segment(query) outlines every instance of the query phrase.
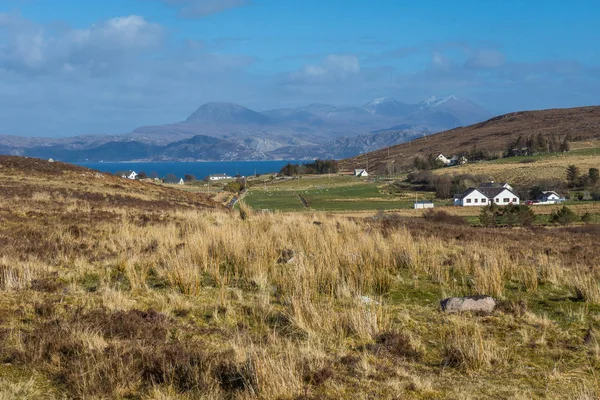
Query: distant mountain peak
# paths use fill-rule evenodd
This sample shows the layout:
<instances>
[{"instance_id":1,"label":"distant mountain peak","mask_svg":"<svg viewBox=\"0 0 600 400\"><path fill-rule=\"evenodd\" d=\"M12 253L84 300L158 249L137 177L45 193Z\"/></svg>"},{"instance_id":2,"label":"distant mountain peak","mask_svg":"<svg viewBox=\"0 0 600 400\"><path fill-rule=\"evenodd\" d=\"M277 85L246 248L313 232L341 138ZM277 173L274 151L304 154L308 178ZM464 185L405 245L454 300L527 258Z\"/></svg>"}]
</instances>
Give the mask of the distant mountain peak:
<instances>
[{"instance_id":1,"label":"distant mountain peak","mask_svg":"<svg viewBox=\"0 0 600 400\"><path fill-rule=\"evenodd\" d=\"M234 103L222 102L211 102L201 106L185 121L190 122L203 122L241 124L261 124L268 123L272 120L268 116L250 109Z\"/></svg>"},{"instance_id":2,"label":"distant mountain peak","mask_svg":"<svg viewBox=\"0 0 600 400\"><path fill-rule=\"evenodd\" d=\"M362 106L362 108L370 113L374 115L379 115L389 117L398 117L406 115L412 111L412 106L400 102L393 98L389 97L380 97L373 100Z\"/></svg>"},{"instance_id":3,"label":"distant mountain peak","mask_svg":"<svg viewBox=\"0 0 600 400\"><path fill-rule=\"evenodd\" d=\"M451 100L460 101L461 101L459 98L454 95L449 95L451 96L441 97L433 96L423 101L421 104L422 107L436 107L447 102Z\"/></svg>"}]
</instances>

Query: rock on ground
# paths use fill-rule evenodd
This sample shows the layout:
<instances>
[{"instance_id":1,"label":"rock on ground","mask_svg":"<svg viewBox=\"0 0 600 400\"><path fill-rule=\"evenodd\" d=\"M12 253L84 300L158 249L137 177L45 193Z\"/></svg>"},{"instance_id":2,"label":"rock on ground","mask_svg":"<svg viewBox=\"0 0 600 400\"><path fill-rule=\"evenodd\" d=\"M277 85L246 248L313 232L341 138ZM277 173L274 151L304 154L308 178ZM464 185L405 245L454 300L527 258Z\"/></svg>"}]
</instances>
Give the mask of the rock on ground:
<instances>
[{"instance_id":1,"label":"rock on ground","mask_svg":"<svg viewBox=\"0 0 600 400\"><path fill-rule=\"evenodd\" d=\"M462 312L479 312L492 313L496 305L496 301L492 297L484 295L478 295L480 296L456 297L446 298L440 302L442 310L447 313Z\"/></svg>"}]
</instances>

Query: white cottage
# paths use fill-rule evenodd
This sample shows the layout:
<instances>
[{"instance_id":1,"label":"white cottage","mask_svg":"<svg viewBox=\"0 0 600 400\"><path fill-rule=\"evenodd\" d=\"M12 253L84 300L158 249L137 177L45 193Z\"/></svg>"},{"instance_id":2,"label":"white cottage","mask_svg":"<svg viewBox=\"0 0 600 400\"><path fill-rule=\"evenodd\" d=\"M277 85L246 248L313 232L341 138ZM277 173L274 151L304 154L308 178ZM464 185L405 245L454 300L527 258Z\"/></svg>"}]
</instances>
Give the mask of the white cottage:
<instances>
[{"instance_id":1,"label":"white cottage","mask_svg":"<svg viewBox=\"0 0 600 400\"><path fill-rule=\"evenodd\" d=\"M499 205L520 204L520 197L510 189L504 186L494 187L481 186L476 188L471 188L460 195L456 195L454 199L454 205L459 206L486 206L492 203Z\"/></svg>"},{"instance_id":2,"label":"white cottage","mask_svg":"<svg viewBox=\"0 0 600 400\"><path fill-rule=\"evenodd\" d=\"M366 177L368 176L368 172L364 169L355 169L354 172L354 176L359 177Z\"/></svg>"},{"instance_id":3,"label":"white cottage","mask_svg":"<svg viewBox=\"0 0 600 400\"><path fill-rule=\"evenodd\" d=\"M123 178L134 180L136 179L138 175L135 171L130 170L128 171L123 171L117 172L117 175L122 177Z\"/></svg>"},{"instance_id":4,"label":"white cottage","mask_svg":"<svg viewBox=\"0 0 600 400\"><path fill-rule=\"evenodd\" d=\"M544 191L536 198L541 202L539 203L548 204L552 204L557 203L561 201L560 195L553 191Z\"/></svg>"},{"instance_id":5,"label":"white cottage","mask_svg":"<svg viewBox=\"0 0 600 400\"><path fill-rule=\"evenodd\" d=\"M451 160L447 158L447 157L442 154L439 154L436 158L436 160L441 162L445 165L450 165L451 161Z\"/></svg>"}]
</instances>

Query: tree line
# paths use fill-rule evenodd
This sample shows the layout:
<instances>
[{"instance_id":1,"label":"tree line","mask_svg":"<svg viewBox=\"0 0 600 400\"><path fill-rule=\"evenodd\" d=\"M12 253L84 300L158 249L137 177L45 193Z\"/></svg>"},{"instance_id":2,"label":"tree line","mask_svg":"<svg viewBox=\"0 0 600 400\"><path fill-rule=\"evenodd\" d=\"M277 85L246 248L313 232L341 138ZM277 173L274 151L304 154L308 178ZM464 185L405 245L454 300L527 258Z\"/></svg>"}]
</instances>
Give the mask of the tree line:
<instances>
[{"instance_id":1,"label":"tree line","mask_svg":"<svg viewBox=\"0 0 600 400\"><path fill-rule=\"evenodd\" d=\"M286 176L292 176L304 174L322 174L337 173L339 170L339 165L338 161L332 159L324 160L318 159L311 163L295 164L289 163L282 168L279 173Z\"/></svg>"}]
</instances>

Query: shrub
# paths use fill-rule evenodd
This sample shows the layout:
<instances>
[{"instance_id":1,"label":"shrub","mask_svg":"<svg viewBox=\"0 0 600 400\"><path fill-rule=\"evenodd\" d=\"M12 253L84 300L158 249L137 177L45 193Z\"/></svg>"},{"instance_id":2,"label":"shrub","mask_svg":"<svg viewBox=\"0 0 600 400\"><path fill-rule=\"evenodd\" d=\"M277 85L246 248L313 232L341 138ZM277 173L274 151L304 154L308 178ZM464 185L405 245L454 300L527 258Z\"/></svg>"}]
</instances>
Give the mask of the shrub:
<instances>
[{"instance_id":1,"label":"shrub","mask_svg":"<svg viewBox=\"0 0 600 400\"><path fill-rule=\"evenodd\" d=\"M569 208L567 206L563 206L562 208L558 210L553 212L550 217L550 222L553 223L564 224L562 225L580 221L580 217L576 214Z\"/></svg>"},{"instance_id":2,"label":"shrub","mask_svg":"<svg viewBox=\"0 0 600 400\"><path fill-rule=\"evenodd\" d=\"M437 211L430 209L423 213L423 217L428 220L435 222L442 223L457 225L466 225L467 221L463 217L452 215L445 211Z\"/></svg>"},{"instance_id":3,"label":"shrub","mask_svg":"<svg viewBox=\"0 0 600 400\"><path fill-rule=\"evenodd\" d=\"M503 207L499 207L493 203L481 210L479 217L480 223L484 226L490 227L499 225L518 226L530 226L534 223L535 215L530 206L511 204Z\"/></svg>"}]
</instances>

